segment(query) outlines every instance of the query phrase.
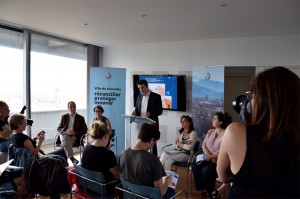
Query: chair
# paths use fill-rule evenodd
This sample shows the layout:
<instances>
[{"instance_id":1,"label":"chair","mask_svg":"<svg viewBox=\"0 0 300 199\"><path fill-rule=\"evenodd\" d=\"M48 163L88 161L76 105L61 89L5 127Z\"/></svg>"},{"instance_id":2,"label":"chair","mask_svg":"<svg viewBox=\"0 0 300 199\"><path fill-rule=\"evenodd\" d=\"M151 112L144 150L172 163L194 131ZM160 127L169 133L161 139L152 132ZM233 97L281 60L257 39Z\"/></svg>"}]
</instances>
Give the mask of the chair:
<instances>
[{"instance_id":1,"label":"chair","mask_svg":"<svg viewBox=\"0 0 300 199\"><path fill-rule=\"evenodd\" d=\"M69 171L70 174L76 176L76 184L79 191L79 192L77 192L73 190L71 192L71 196L74 195L84 199L86 196L94 198L108 198L106 199L114 198L114 188L115 184L119 181L115 180L110 182L106 182L105 178L103 173L94 171L90 171L78 165L74 164L75 170L75 172ZM80 195L80 192L83 193L85 196Z\"/></svg>"},{"instance_id":2,"label":"chair","mask_svg":"<svg viewBox=\"0 0 300 199\"><path fill-rule=\"evenodd\" d=\"M112 149L110 148L115 147L115 155L117 155L117 147L118 145L117 140L117 136L115 132L115 129L112 129L112 137L110 141L110 145L109 148Z\"/></svg>"},{"instance_id":3,"label":"chair","mask_svg":"<svg viewBox=\"0 0 300 199\"><path fill-rule=\"evenodd\" d=\"M119 185L116 186L117 199L119 196L118 192L120 191L123 192L123 199L133 199L131 198L138 199L163 199L160 189L152 187L145 186L132 183L123 179L123 177L120 178L122 187ZM183 191L179 191L173 197L169 198L172 199L179 195L179 194L183 193Z\"/></svg>"},{"instance_id":4,"label":"chair","mask_svg":"<svg viewBox=\"0 0 300 199\"><path fill-rule=\"evenodd\" d=\"M73 148L79 148L80 152L80 160L81 158L81 147L84 147L84 142L85 136L86 138L88 134L87 133L83 135L82 134L81 138L74 143ZM58 131L54 139L54 150L56 150L56 147L60 147L61 145L60 134Z\"/></svg>"},{"instance_id":5,"label":"chair","mask_svg":"<svg viewBox=\"0 0 300 199\"><path fill-rule=\"evenodd\" d=\"M200 141L196 141L194 146L193 150L188 159L188 161L184 162L174 162L173 164L175 167L175 171L177 174L177 167L182 167L186 168L186 192L187 194L192 193L192 173L190 168L193 160L195 156L196 155L198 154L201 148ZM190 175L190 192L188 192L189 180L189 173ZM173 144L168 144L162 148L162 150L167 147L172 145Z\"/></svg>"},{"instance_id":6,"label":"chair","mask_svg":"<svg viewBox=\"0 0 300 199\"><path fill-rule=\"evenodd\" d=\"M2 164L6 162L7 162L8 158L8 153L4 152L0 152L0 164Z\"/></svg>"},{"instance_id":7,"label":"chair","mask_svg":"<svg viewBox=\"0 0 300 199\"><path fill-rule=\"evenodd\" d=\"M16 147L12 144L11 143L8 149L8 158L9 160L14 159L14 161L10 164L13 166L23 167L24 168L26 164L28 158L32 158L36 156L31 152L31 151L26 148L22 147Z\"/></svg>"}]
</instances>

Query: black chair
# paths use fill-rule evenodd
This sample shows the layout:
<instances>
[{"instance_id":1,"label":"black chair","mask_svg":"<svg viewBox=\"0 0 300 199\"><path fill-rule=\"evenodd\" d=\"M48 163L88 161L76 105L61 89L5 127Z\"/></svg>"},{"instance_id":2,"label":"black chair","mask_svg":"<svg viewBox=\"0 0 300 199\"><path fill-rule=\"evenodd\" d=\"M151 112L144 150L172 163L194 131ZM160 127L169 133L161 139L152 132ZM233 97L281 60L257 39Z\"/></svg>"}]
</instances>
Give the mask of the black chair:
<instances>
[{"instance_id":1,"label":"black chair","mask_svg":"<svg viewBox=\"0 0 300 199\"><path fill-rule=\"evenodd\" d=\"M194 158L199 152L201 150L201 146L200 141L196 141L191 154L189 156L188 160L184 162L174 162L173 165L175 167L175 171L177 174L177 167L182 167L186 169L186 192L187 194L192 193L192 176L191 165ZM172 145L173 144L168 144L162 148L162 150L168 147ZM190 182L190 193L189 190L189 180ZM190 174L190 179L189 177Z\"/></svg>"},{"instance_id":2,"label":"black chair","mask_svg":"<svg viewBox=\"0 0 300 199\"><path fill-rule=\"evenodd\" d=\"M85 137L89 134L85 133L87 134L82 135L80 139L78 141L78 138L72 147L75 148L79 148L80 152L80 160L81 158L81 148L85 147L84 146L84 141ZM54 150L56 150L56 147L60 147L61 145L60 134L58 131L54 139Z\"/></svg>"},{"instance_id":3,"label":"black chair","mask_svg":"<svg viewBox=\"0 0 300 199\"><path fill-rule=\"evenodd\" d=\"M74 191L76 190L71 190L71 196L74 195L81 198L85 198L85 196L91 197L94 198L103 198L110 199L114 198L115 186L119 181L118 180L114 180L110 182L106 182L106 180L103 173L99 172L93 171L88 170L80 166L75 164L74 166L75 168L75 172L73 172L69 170L70 176L72 175L76 176L76 184L79 192ZM80 192L84 194L84 196L80 194ZM69 181L72 182L72 180ZM72 188L72 183L71 186Z\"/></svg>"}]
</instances>

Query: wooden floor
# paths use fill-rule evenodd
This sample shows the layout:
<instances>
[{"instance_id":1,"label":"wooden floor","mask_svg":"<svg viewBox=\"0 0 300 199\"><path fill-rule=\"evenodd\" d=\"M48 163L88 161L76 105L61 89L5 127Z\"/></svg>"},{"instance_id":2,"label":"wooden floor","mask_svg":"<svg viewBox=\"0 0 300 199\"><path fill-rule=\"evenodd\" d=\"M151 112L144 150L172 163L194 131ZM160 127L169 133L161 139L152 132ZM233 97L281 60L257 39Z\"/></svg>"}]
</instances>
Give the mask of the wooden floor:
<instances>
[{"instance_id":1,"label":"wooden floor","mask_svg":"<svg viewBox=\"0 0 300 199\"><path fill-rule=\"evenodd\" d=\"M188 192L190 192L190 188L191 184L190 179L191 181L191 175L189 172L188 179L188 183L186 177L187 173L186 168L180 167L178 167L176 172L179 174L179 179L177 184L176 191L177 192L181 190L186 190L187 183L188 185ZM198 190L198 193L195 189L194 183L194 179L192 177L192 193L188 193L187 197L190 199L206 199L206 197L202 195ZM182 193L175 199L185 199L186 197L186 195Z\"/></svg>"},{"instance_id":2,"label":"wooden floor","mask_svg":"<svg viewBox=\"0 0 300 199\"><path fill-rule=\"evenodd\" d=\"M176 192L180 191L181 190L186 190L187 182L187 177L186 179L187 172L186 168L180 167L177 168L177 173L179 174L179 178L178 183L176 188ZM207 197L202 195L201 192L195 190L194 180L193 176L191 180L191 175L189 172L188 179L188 192L190 192L191 182L190 182L192 179L192 192L190 193L188 193L187 198L190 199L207 199ZM182 193L175 199L185 199L186 197L186 195ZM216 183L216 189L219 185L220 187L220 183ZM225 195L222 197L224 198L227 196Z\"/></svg>"}]
</instances>

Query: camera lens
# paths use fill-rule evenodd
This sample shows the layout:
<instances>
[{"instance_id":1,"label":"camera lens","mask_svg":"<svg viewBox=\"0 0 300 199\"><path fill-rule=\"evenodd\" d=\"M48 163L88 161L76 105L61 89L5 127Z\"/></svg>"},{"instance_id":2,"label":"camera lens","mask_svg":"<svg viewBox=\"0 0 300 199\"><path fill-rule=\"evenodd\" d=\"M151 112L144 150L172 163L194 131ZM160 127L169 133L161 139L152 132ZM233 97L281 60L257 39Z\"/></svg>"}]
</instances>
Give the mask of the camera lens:
<instances>
[{"instance_id":1,"label":"camera lens","mask_svg":"<svg viewBox=\"0 0 300 199\"><path fill-rule=\"evenodd\" d=\"M244 103L247 98L247 96L245 95L241 95L237 97L232 101L232 103L233 109L238 113L240 113L241 110L243 105L244 105Z\"/></svg>"},{"instance_id":2,"label":"camera lens","mask_svg":"<svg viewBox=\"0 0 300 199\"><path fill-rule=\"evenodd\" d=\"M33 122L33 120L27 119L26 123L28 124L26 125L32 126Z\"/></svg>"}]
</instances>

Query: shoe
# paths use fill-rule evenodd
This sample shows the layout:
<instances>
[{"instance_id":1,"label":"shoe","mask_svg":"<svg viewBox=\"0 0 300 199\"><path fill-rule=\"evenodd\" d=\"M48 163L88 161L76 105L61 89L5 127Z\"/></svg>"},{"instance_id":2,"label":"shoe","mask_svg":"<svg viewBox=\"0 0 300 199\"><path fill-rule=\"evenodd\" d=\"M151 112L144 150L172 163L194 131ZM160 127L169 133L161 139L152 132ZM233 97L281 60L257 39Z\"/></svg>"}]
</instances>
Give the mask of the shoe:
<instances>
[{"instance_id":1,"label":"shoe","mask_svg":"<svg viewBox=\"0 0 300 199\"><path fill-rule=\"evenodd\" d=\"M220 193L216 190L215 190L212 192L207 194L207 197L210 199L219 199L223 198L223 197L222 193Z\"/></svg>"},{"instance_id":2,"label":"shoe","mask_svg":"<svg viewBox=\"0 0 300 199\"><path fill-rule=\"evenodd\" d=\"M80 162L78 160L73 157L70 157L71 162L74 164L78 164Z\"/></svg>"}]
</instances>

